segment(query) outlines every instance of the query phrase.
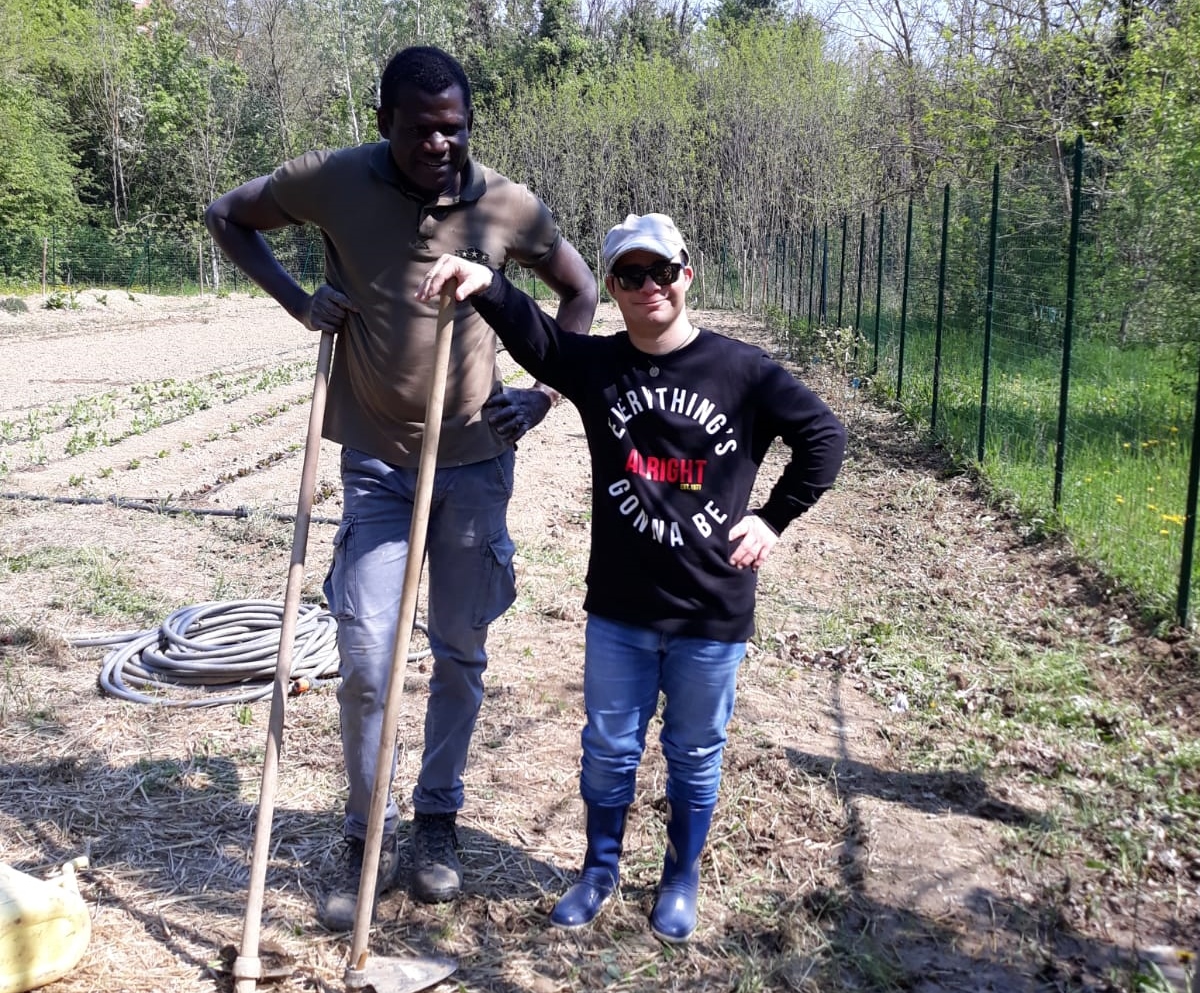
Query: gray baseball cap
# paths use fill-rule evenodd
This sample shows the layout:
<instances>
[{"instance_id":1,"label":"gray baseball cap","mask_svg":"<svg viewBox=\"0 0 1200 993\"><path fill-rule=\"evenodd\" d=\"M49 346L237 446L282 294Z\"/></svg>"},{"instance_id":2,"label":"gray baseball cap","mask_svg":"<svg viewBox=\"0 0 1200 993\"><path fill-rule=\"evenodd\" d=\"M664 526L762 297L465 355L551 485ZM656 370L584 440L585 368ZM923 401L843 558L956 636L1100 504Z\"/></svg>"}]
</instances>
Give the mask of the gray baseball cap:
<instances>
[{"instance_id":1,"label":"gray baseball cap","mask_svg":"<svg viewBox=\"0 0 1200 993\"><path fill-rule=\"evenodd\" d=\"M602 253L606 274L611 273L613 266L620 257L629 252L640 249L649 251L667 260L682 259L686 264L687 250L683 239L672 219L665 214L653 213L638 215L631 213L619 224L610 229L603 242Z\"/></svg>"}]
</instances>

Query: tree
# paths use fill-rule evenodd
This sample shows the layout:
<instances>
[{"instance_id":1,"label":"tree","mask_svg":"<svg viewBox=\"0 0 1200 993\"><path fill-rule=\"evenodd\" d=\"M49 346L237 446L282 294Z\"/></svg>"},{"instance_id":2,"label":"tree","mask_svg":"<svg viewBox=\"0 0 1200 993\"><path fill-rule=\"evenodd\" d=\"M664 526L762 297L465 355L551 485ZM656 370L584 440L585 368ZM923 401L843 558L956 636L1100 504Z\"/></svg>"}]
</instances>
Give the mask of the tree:
<instances>
[{"instance_id":1,"label":"tree","mask_svg":"<svg viewBox=\"0 0 1200 993\"><path fill-rule=\"evenodd\" d=\"M27 227L41 231L53 223L72 222L85 212L78 194L79 160L72 147L75 125L60 94L72 91L80 75L76 62L80 44L92 33L91 20L85 11L64 0L9 0L0 7L0 127L5 139L4 155L0 157L0 227Z\"/></svg>"},{"instance_id":2,"label":"tree","mask_svg":"<svg viewBox=\"0 0 1200 993\"><path fill-rule=\"evenodd\" d=\"M1105 296L1111 301L1117 288L1132 288L1134 292L1117 311L1121 319L1117 333L1122 341L1164 341L1177 344L1200 343L1200 235L1196 221L1200 214L1200 85L1194 68L1200 53L1200 1L1180 0L1169 12L1147 11L1129 30L1130 50L1118 113L1124 127L1104 207L1104 228L1099 248L1107 285ZM1194 360L1184 378L1194 379Z\"/></svg>"}]
</instances>

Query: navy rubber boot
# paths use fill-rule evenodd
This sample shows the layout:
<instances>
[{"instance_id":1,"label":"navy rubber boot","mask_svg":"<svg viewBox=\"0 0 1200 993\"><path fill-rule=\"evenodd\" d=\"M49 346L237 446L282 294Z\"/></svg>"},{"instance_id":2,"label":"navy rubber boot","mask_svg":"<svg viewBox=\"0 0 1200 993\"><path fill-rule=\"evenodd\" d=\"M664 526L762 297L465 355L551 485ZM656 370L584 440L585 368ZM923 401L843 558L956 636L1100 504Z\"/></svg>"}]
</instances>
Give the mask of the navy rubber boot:
<instances>
[{"instance_id":1,"label":"navy rubber boot","mask_svg":"<svg viewBox=\"0 0 1200 993\"><path fill-rule=\"evenodd\" d=\"M603 807L588 805L586 813L587 848L580 877L557 902L550 915L550 922L556 927L570 929L582 927L592 922L619 882L619 863L628 807Z\"/></svg>"},{"instance_id":2,"label":"navy rubber boot","mask_svg":"<svg viewBox=\"0 0 1200 993\"><path fill-rule=\"evenodd\" d=\"M651 928L656 937L671 944L686 942L695 930L697 922L697 903L700 869L700 857L706 841L714 808L670 805L667 827L668 846L658 893L650 918Z\"/></svg>"}]
</instances>

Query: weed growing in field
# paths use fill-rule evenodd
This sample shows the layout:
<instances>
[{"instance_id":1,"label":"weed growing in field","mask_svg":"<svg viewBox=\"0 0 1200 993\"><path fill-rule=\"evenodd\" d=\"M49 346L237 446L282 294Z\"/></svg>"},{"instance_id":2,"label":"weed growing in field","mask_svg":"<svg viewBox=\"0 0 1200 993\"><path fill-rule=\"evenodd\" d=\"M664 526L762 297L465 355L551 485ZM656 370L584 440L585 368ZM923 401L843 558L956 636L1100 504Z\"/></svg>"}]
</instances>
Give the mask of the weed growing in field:
<instances>
[{"instance_id":1,"label":"weed growing in field","mask_svg":"<svg viewBox=\"0 0 1200 993\"><path fill-rule=\"evenodd\" d=\"M81 431L77 429L68 440L65 448L67 456L74 456L97 447L102 441L103 433L96 430Z\"/></svg>"},{"instance_id":2,"label":"weed growing in field","mask_svg":"<svg viewBox=\"0 0 1200 993\"><path fill-rule=\"evenodd\" d=\"M74 290L64 293L60 290L56 290L49 294L43 304L43 309L54 310L66 309L71 310L78 309L79 304Z\"/></svg>"},{"instance_id":3,"label":"weed growing in field","mask_svg":"<svg viewBox=\"0 0 1200 993\"><path fill-rule=\"evenodd\" d=\"M164 612L165 603L162 598L146 594L137 575L109 552L92 548L70 548L55 546L45 546L32 552L0 556L0 570L14 573L65 572L70 580L56 585L65 592L51 601L50 606L67 607L76 612L100 618L131 618L142 623L151 623Z\"/></svg>"}]
</instances>

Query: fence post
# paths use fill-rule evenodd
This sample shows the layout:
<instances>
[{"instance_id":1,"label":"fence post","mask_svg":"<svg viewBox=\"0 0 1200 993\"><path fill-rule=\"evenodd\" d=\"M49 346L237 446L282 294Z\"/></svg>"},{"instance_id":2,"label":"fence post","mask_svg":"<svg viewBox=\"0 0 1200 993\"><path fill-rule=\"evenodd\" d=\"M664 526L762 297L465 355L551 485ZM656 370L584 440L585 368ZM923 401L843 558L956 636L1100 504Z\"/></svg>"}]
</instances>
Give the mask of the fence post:
<instances>
[{"instance_id":1,"label":"fence post","mask_svg":"<svg viewBox=\"0 0 1200 993\"><path fill-rule=\"evenodd\" d=\"M1193 414L1193 430L1186 500L1181 559L1176 608L1176 614L1179 624L1186 626L1190 609L1191 574L1193 566L1197 508L1200 486L1200 371L1198 371Z\"/></svg>"},{"instance_id":2,"label":"fence post","mask_svg":"<svg viewBox=\"0 0 1200 993\"><path fill-rule=\"evenodd\" d=\"M818 239L817 226L814 220L811 231L810 276L808 294L808 317L807 321L809 330L811 330L813 322L814 290L816 274L816 259Z\"/></svg>"},{"instance_id":3,"label":"fence post","mask_svg":"<svg viewBox=\"0 0 1200 993\"><path fill-rule=\"evenodd\" d=\"M885 206L880 207L877 269L876 307L874 329L874 353L872 371L872 376L877 375L880 343L881 305L882 286L884 262L884 246Z\"/></svg>"},{"instance_id":4,"label":"fence post","mask_svg":"<svg viewBox=\"0 0 1200 993\"><path fill-rule=\"evenodd\" d=\"M826 326L828 309L827 302L828 290L829 246L828 221L823 224L821 282L819 292L819 308L818 319L821 326Z\"/></svg>"},{"instance_id":5,"label":"fence post","mask_svg":"<svg viewBox=\"0 0 1200 993\"><path fill-rule=\"evenodd\" d=\"M797 319L798 321L802 306L803 280L803 269L805 257L805 245L806 239L804 233L804 226L801 225L798 241L799 247L799 257L796 276L795 287L795 302Z\"/></svg>"},{"instance_id":6,"label":"fence post","mask_svg":"<svg viewBox=\"0 0 1200 993\"><path fill-rule=\"evenodd\" d=\"M731 281L730 294L731 305L736 309L741 309L748 313L752 312L752 274L748 276L747 249L743 246L736 260L736 279ZM747 301L748 288L751 294L751 301Z\"/></svg>"},{"instance_id":7,"label":"fence post","mask_svg":"<svg viewBox=\"0 0 1200 993\"><path fill-rule=\"evenodd\" d=\"M998 223L1000 184L1000 167L998 162L993 166L992 199L989 235L989 249L982 365L982 374L979 429L977 451L977 460L982 465L984 461L990 373L990 357L993 323L995 277L998 241Z\"/></svg>"},{"instance_id":8,"label":"fence post","mask_svg":"<svg viewBox=\"0 0 1200 993\"><path fill-rule=\"evenodd\" d=\"M844 212L842 219L841 244L839 270L839 284L836 325L840 330L842 326L842 315L845 277L845 261L847 234L847 216Z\"/></svg>"},{"instance_id":9,"label":"fence post","mask_svg":"<svg viewBox=\"0 0 1200 993\"><path fill-rule=\"evenodd\" d=\"M903 374L908 302L911 262L911 248L913 221L913 200L910 196L908 203L903 269L901 306L897 366L896 401L901 399Z\"/></svg>"},{"instance_id":10,"label":"fence post","mask_svg":"<svg viewBox=\"0 0 1200 993\"><path fill-rule=\"evenodd\" d=\"M1071 218L1067 276L1066 311L1064 321L1062 367L1060 385L1059 414L1057 431L1052 505L1056 511L1061 503L1065 458L1065 444L1070 367L1078 257L1083 155L1083 137L1078 137L1075 144Z\"/></svg>"},{"instance_id":11,"label":"fence post","mask_svg":"<svg viewBox=\"0 0 1200 993\"><path fill-rule=\"evenodd\" d=\"M720 281L719 298L720 306L724 309L725 301L725 285L726 263L726 247L723 242L720 247Z\"/></svg>"},{"instance_id":12,"label":"fence post","mask_svg":"<svg viewBox=\"0 0 1200 993\"><path fill-rule=\"evenodd\" d=\"M775 299L781 311L784 303L784 285L786 277L786 235L779 235L775 240L777 261L775 266L776 278L776 288Z\"/></svg>"},{"instance_id":13,"label":"fence post","mask_svg":"<svg viewBox=\"0 0 1200 993\"><path fill-rule=\"evenodd\" d=\"M864 210L860 216L859 257L858 258L856 299L855 308L853 357L856 364L857 364L859 338L861 334L861 311L865 253L866 214Z\"/></svg>"},{"instance_id":14,"label":"fence post","mask_svg":"<svg viewBox=\"0 0 1200 993\"><path fill-rule=\"evenodd\" d=\"M786 311L785 319L790 332L793 313L792 304L792 296L790 288L794 274L789 236L784 235L784 266L780 302L781 309Z\"/></svg>"},{"instance_id":15,"label":"fence post","mask_svg":"<svg viewBox=\"0 0 1200 993\"><path fill-rule=\"evenodd\" d=\"M948 182L944 188L939 268L938 297L936 305L934 362L933 371L931 409L931 433L936 433L939 395L943 336L944 305L947 259L948 223L951 191Z\"/></svg>"}]
</instances>

